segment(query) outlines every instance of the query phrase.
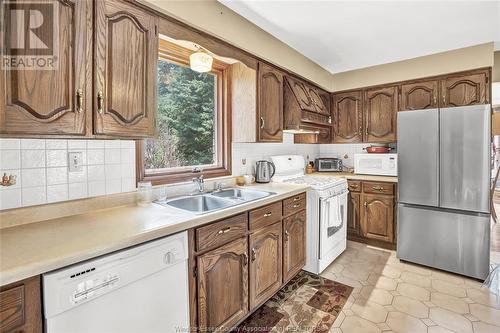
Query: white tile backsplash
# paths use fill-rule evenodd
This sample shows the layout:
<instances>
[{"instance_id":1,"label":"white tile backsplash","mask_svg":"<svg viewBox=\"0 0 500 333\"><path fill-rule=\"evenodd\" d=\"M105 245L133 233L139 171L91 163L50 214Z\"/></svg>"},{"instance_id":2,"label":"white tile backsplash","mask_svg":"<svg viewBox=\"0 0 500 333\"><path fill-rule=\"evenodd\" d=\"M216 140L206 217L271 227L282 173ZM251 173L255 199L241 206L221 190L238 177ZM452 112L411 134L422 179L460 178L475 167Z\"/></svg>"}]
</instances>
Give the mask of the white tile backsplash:
<instances>
[{"instance_id":1,"label":"white tile backsplash","mask_svg":"<svg viewBox=\"0 0 500 333\"><path fill-rule=\"evenodd\" d=\"M10 149L19 150L20 148L20 139L10 139L7 138L0 140L0 150Z\"/></svg>"},{"instance_id":2,"label":"white tile backsplash","mask_svg":"<svg viewBox=\"0 0 500 333\"><path fill-rule=\"evenodd\" d=\"M21 149L29 149L33 150L34 149L45 149L45 141L47 140L31 139L21 139Z\"/></svg>"},{"instance_id":3,"label":"white tile backsplash","mask_svg":"<svg viewBox=\"0 0 500 333\"><path fill-rule=\"evenodd\" d=\"M106 147L105 152L105 164L120 164L121 162L121 151L118 147L118 149L107 149Z\"/></svg>"},{"instance_id":4,"label":"white tile backsplash","mask_svg":"<svg viewBox=\"0 0 500 333\"><path fill-rule=\"evenodd\" d=\"M57 202L68 200L68 185L66 184L61 184L59 185L53 185L47 186L47 201L48 203Z\"/></svg>"},{"instance_id":5,"label":"white tile backsplash","mask_svg":"<svg viewBox=\"0 0 500 333\"><path fill-rule=\"evenodd\" d=\"M70 200L77 199L86 198L88 195L88 188L87 190L88 184L86 183L73 183L68 185L68 197Z\"/></svg>"},{"instance_id":6,"label":"white tile backsplash","mask_svg":"<svg viewBox=\"0 0 500 333\"><path fill-rule=\"evenodd\" d=\"M9 187L0 186L0 210L76 199L135 190L136 186L135 141L131 140L108 140L22 139L0 138L0 178L4 173L17 176L17 184ZM68 172L68 152L82 152L83 170L78 172Z\"/></svg>"},{"instance_id":7,"label":"white tile backsplash","mask_svg":"<svg viewBox=\"0 0 500 333\"><path fill-rule=\"evenodd\" d=\"M66 167L55 167L51 168L47 168L46 170L47 174L47 185L51 185L66 184L68 183L68 171Z\"/></svg>"},{"instance_id":8,"label":"white tile backsplash","mask_svg":"<svg viewBox=\"0 0 500 333\"><path fill-rule=\"evenodd\" d=\"M45 161L45 150L21 150L21 164L23 169L26 168L35 168L44 167L46 166Z\"/></svg>"},{"instance_id":9,"label":"white tile backsplash","mask_svg":"<svg viewBox=\"0 0 500 333\"><path fill-rule=\"evenodd\" d=\"M47 167L56 167L67 166L68 164L68 154L67 150L46 150L46 161Z\"/></svg>"},{"instance_id":10,"label":"white tile backsplash","mask_svg":"<svg viewBox=\"0 0 500 333\"><path fill-rule=\"evenodd\" d=\"M19 169L21 165L21 155L20 150L1 150L0 153L0 169Z\"/></svg>"},{"instance_id":11,"label":"white tile backsplash","mask_svg":"<svg viewBox=\"0 0 500 333\"><path fill-rule=\"evenodd\" d=\"M47 190L46 186L40 186L38 187L34 187L22 188L22 206L27 206L38 205L47 203L47 199L46 194Z\"/></svg>"},{"instance_id":12,"label":"white tile backsplash","mask_svg":"<svg viewBox=\"0 0 500 333\"><path fill-rule=\"evenodd\" d=\"M22 169L21 173L22 175L23 184L22 187L25 188L41 186L45 186L46 184L46 169L44 168L37 168L33 169Z\"/></svg>"},{"instance_id":13,"label":"white tile backsplash","mask_svg":"<svg viewBox=\"0 0 500 333\"><path fill-rule=\"evenodd\" d=\"M88 165L103 165L105 160L104 155L104 149L91 149L87 150L87 161Z\"/></svg>"},{"instance_id":14,"label":"white tile backsplash","mask_svg":"<svg viewBox=\"0 0 500 333\"><path fill-rule=\"evenodd\" d=\"M6 209L17 208L22 206L21 195L21 189L17 188L18 189L9 189L11 188L0 191L0 209Z\"/></svg>"},{"instance_id":15,"label":"white tile backsplash","mask_svg":"<svg viewBox=\"0 0 500 333\"><path fill-rule=\"evenodd\" d=\"M303 155L305 159L314 160L319 154L320 149L318 145L313 144L309 145L305 144L293 144L293 134L284 133L283 143L232 143L232 172L234 176L246 174L255 173L254 167L257 160L267 159L272 155L295 154L299 154ZM244 165L242 159L244 159L246 163Z\"/></svg>"}]
</instances>

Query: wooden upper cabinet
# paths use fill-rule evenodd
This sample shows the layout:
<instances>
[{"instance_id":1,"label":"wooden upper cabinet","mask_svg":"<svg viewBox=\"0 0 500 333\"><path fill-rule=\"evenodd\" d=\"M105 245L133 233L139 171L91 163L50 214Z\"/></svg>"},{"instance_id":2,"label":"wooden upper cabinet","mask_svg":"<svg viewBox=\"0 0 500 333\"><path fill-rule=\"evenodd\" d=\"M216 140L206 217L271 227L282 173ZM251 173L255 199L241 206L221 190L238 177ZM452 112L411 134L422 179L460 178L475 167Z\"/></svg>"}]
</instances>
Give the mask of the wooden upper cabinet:
<instances>
[{"instance_id":1,"label":"wooden upper cabinet","mask_svg":"<svg viewBox=\"0 0 500 333\"><path fill-rule=\"evenodd\" d=\"M250 309L253 309L273 295L279 290L282 284L282 223L279 222L262 229L249 236L250 256Z\"/></svg>"},{"instance_id":2,"label":"wooden upper cabinet","mask_svg":"<svg viewBox=\"0 0 500 333\"><path fill-rule=\"evenodd\" d=\"M259 102L258 109L258 120L257 118L258 127L257 131L258 137L258 141L263 142L282 141L283 133L283 74L276 69L263 63L259 63L258 76L258 98Z\"/></svg>"},{"instance_id":3,"label":"wooden upper cabinet","mask_svg":"<svg viewBox=\"0 0 500 333\"><path fill-rule=\"evenodd\" d=\"M309 94L311 98L317 112L320 113L330 116L330 112L329 108L325 103L323 99L316 88L309 86L308 88Z\"/></svg>"},{"instance_id":4,"label":"wooden upper cabinet","mask_svg":"<svg viewBox=\"0 0 500 333\"><path fill-rule=\"evenodd\" d=\"M403 84L401 86L401 90L400 111L415 110L434 108L438 108L438 97L439 85L437 79L432 81L427 81Z\"/></svg>"},{"instance_id":5,"label":"wooden upper cabinet","mask_svg":"<svg viewBox=\"0 0 500 333\"><path fill-rule=\"evenodd\" d=\"M156 91L158 48L157 25L158 18L122 0L110 0L108 1L96 1L95 45L94 124L95 134L128 137L126 138L152 136L154 132L156 105Z\"/></svg>"},{"instance_id":6,"label":"wooden upper cabinet","mask_svg":"<svg viewBox=\"0 0 500 333\"><path fill-rule=\"evenodd\" d=\"M353 91L344 93L334 94L332 100L332 109L334 128L334 143L341 143L362 142L363 138L363 91Z\"/></svg>"},{"instance_id":7,"label":"wooden upper cabinet","mask_svg":"<svg viewBox=\"0 0 500 333\"><path fill-rule=\"evenodd\" d=\"M396 142L396 117L398 109L398 86L385 86L366 90L364 97L364 126L365 130L364 137L365 142Z\"/></svg>"},{"instance_id":8,"label":"wooden upper cabinet","mask_svg":"<svg viewBox=\"0 0 500 333\"><path fill-rule=\"evenodd\" d=\"M490 70L481 70L465 75L464 74L450 75L441 81L441 107L448 107L463 106L488 103L490 99L489 95L490 91L489 84L490 74Z\"/></svg>"},{"instance_id":9,"label":"wooden upper cabinet","mask_svg":"<svg viewBox=\"0 0 500 333\"><path fill-rule=\"evenodd\" d=\"M221 331L231 327L243 318L248 312L248 259L247 248L248 244L246 238L241 238L228 244L197 257L198 277L198 318L200 333L217 327Z\"/></svg>"},{"instance_id":10,"label":"wooden upper cabinet","mask_svg":"<svg viewBox=\"0 0 500 333\"><path fill-rule=\"evenodd\" d=\"M56 29L59 44L56 65L55 69L45 70L1 70L0 87L0 134L59 135L87 135L87 125L90 125L89 113L91 100L91 72L92 10L92 1L54 1L59 17L59 24L60 28ZM10 22L13 18L5 12L1 22L6 22L5 27L10 27L15 22ZM47 29L38 29L37 33L41 40L46 40ZM12 33L7 29L7 35Z\"/></svg>"},{"instance_id":11,"label":"wooden upper cabinet","mask_svg":"<svg viewBox=\"0 0 500 333\"><path fill-rule=\"evenodd\" d=\"M283 251L283 281L285 282L292 278L305 265L306 253L306 211L304 210L283 220L283 236L284 240Z\"/></svg>"},{"instance_id":12,"label":"wooden upper cabinet","mask_svg":"<svg viewBox=\"0 0 500 333\"><path fill-rule=\"evenodd\" d=\"M292 77L287 76L287 80L292 91L299 105L302 110L316 112L316 108L313 101L310 96L309 92L304 83Z\"/></svg>"},{"instance_id":13,"label":"wooden upper cabinet","mask_svg":"<svg viewBox=\"0 0 500 333\"><path fill-rule=\"evenodd\" d=\"M361 226L362 236L366 238L384 241L387 242L393 242L394 238L394 196L371 194L362 194L361 199L363 206L361 209Z\"/></svg>"}]
</instances>

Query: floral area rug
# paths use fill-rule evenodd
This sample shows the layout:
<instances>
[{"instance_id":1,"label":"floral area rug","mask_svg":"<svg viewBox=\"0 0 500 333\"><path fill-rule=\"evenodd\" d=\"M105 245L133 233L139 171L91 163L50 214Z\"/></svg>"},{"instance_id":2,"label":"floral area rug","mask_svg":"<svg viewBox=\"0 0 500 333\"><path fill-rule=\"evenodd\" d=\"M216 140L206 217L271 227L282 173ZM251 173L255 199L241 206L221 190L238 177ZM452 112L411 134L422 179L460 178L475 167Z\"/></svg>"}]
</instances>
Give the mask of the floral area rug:
<instances>
[{"instance_id":1,"label":"floral area rug","mask_svg":"<svg viewBox=\"0 0 500 333\"><path fill-rule=\"evenodd\" d=\"M352 287L315 275L307 272L301 271L273 297L265 303L234 330L239 333L252 332L266 333L297 332L324 333L328 332L352 291Z\"/></svg>"}]
</instances>

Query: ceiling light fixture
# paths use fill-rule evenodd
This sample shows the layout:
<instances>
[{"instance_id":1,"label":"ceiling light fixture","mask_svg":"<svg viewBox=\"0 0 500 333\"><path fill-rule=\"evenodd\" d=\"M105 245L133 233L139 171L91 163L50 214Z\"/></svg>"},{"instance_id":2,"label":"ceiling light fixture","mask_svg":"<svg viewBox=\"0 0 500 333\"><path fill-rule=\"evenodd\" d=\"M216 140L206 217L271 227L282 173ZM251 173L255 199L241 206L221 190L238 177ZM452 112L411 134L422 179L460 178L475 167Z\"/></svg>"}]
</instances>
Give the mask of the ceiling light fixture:
<instances>
[{"instance_id":1,"label":"ceiling light fixture","mask_svg":"<svg viewBox=\"0 0 500 333\"><path fill-rule=\"evenodd\" d=\"M196 71L202 73L211 71L212 67L213 59L214 58L199 46L197 46L199 50L195 52L190 55L190 68L194 71Z\"/></svg>"}]
</instances>

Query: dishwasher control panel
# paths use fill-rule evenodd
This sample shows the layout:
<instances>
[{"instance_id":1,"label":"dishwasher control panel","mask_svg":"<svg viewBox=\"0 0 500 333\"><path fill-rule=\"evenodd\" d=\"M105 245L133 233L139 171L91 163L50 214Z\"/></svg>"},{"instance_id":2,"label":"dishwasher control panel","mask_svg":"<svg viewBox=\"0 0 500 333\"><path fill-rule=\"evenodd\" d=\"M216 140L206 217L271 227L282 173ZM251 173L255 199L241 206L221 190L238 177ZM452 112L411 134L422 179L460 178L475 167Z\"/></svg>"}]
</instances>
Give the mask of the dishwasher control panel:
<instances>
[{"instance_id":1,"label":"dishwasher control panel","mask_svg":"<svg viewBox=\"0 0 500 333\"><path fill-rule=\"evenodd\" d=\"M94 259L49 273L43 275L44 307L46 316L52 316L90 301L146 277L178 264L186 262L188 257L187 244L187 231L143 244Z\"/></svg>"}]
</instances>

